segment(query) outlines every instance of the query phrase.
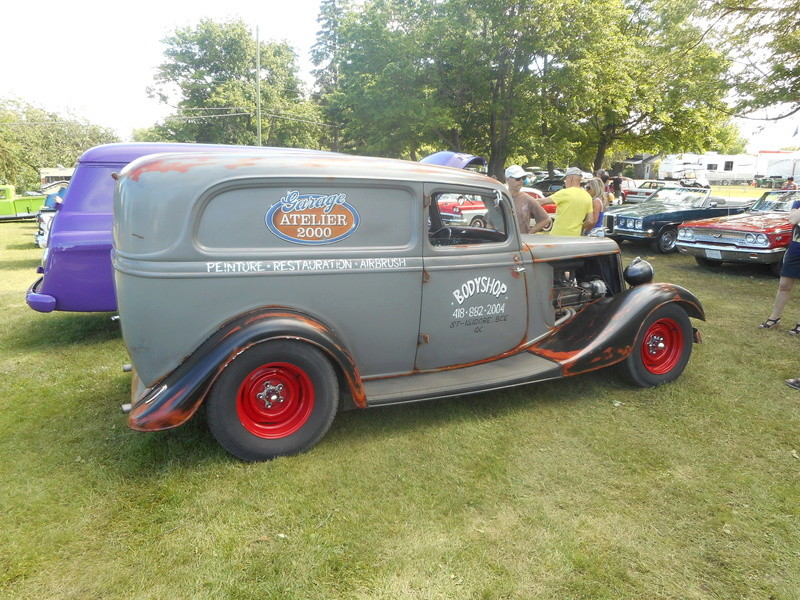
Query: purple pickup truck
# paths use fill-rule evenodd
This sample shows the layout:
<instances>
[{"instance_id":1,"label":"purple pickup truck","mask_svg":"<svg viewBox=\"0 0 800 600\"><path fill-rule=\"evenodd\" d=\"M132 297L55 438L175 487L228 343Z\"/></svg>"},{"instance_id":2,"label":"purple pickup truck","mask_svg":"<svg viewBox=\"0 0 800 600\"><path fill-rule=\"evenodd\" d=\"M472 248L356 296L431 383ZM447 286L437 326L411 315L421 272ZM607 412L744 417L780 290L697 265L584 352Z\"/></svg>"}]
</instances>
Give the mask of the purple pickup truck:
<instances>
[{"instance_id":1,"label":"purple pickup truck","mask_svg":"<svg viewBox=\"0 0 800 600\"><path fill-rule=\"evenodd\" d=\"M82 312L117 311L117 304L110 253L112 246L112 218L115 183L111 173L119 172L132 161L145 155L180 152L259 152L268 148L203 144L155 143L120 143L97 146L88 150L80 157L63 202L59 203L50 230L41 265L36 271L42 275L27 291L26 302L34 310L41 312L63 311ZM296 152L315 152L300 150L292 150Z\"/></svg>"}]
</instances>

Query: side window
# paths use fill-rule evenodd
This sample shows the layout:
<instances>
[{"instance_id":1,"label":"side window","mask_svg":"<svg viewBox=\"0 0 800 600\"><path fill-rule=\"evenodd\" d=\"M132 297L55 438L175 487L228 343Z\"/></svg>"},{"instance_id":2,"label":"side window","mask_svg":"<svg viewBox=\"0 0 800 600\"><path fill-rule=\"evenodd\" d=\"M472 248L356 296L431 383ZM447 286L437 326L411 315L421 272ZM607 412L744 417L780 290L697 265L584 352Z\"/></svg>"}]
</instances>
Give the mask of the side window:
<instances>
[{"instance_id":1,"label":"side window","mask_svg":"<svg viewBox=\"0 0 800 600\"><path fill-rule=\"evenodd\" d=\"M429 239L434 246L496 243L506 241L508 222L503 209L503 203L499 203L494 195L486 194L436 193L432 199L429 215Z\"/></svg>"}]
</instances>

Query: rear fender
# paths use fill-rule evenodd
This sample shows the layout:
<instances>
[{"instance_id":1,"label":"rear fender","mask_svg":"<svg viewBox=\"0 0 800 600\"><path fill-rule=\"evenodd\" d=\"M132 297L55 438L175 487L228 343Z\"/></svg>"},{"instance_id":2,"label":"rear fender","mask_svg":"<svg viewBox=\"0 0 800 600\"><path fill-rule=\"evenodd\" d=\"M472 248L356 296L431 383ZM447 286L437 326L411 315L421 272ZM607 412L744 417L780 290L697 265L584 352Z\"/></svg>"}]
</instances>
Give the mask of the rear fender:
<instances>
[{"instance_id":1,"label":"rear fender","mask_svg":"<svg viewBox=\"0 0 800 600\"><path fill-rule=\"evenodd\" d=\"M690 292L682 287L667 283L651 283L637 286L611 297L603 298L587 306L571 319L556 328L551 335L531 346L528 350L537 355L560 363L563 376L570 376L602 368L622 361L631 354L636 337L644 321L656 308L669 303L677 303L690 317L705 320L704 311L698 299Z\"/></svg>"},{"instance_id":2,"label":"rear fender","mask_svg":"<svg viewBox=\"0 0 800 600\"><path fill-rule=\"evenodd\" d=\"M143 392L133 403L128 422L132 429L143 431L163 430L179 426L188 420L196 411L225 367L240 354L254 345L276 339L291 339L304 341L317 347L325 353L342 373L356 406L366 408L366 399L358 370L352 357L334 331L312 317L293 310L272 307L246 313L226 323L203 343L175 369Z\"/></svg>"}]
</instances>

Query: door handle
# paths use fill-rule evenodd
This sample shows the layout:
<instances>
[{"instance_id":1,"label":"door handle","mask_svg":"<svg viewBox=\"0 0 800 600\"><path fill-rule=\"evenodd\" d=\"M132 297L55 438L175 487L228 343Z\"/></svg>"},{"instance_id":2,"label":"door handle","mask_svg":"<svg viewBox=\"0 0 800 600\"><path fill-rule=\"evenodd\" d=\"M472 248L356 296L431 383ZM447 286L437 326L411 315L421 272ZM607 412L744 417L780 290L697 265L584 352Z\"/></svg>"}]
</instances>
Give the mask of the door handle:
<instances>
[{"instance_id":1,"label":"door handle","mask_svg":"<svg viewBox=\"0 0 800 600\"><path fill-rule=\"evenodd\" d=\"M523 272L526 270L524 266L520 266L513 268L513 272L514 272L518 273Z\"/></svg>"}]
</instances>

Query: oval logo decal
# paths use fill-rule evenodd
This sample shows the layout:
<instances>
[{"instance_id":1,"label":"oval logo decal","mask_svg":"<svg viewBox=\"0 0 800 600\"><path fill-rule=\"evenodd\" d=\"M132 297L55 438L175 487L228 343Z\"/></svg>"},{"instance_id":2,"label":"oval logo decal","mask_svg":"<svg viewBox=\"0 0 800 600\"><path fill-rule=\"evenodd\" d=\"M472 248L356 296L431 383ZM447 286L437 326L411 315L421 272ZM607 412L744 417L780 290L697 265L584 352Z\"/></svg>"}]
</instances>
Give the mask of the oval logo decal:
<instances>
[{"instance_id":1,"label":"oval logo decal","mask_svg":"<svg viewBox=\"0 0 800 600\"><path fill-rule=\"evenodd\" d=\"M346 194L301 194L295 190L288 193L268 209L265 220L267 228L274 234L280 238L294 243L308 245L317 245L334 243L349 237L358 227L360 218L355 208L346 201Z\"/></svg>"}]
</instances>

